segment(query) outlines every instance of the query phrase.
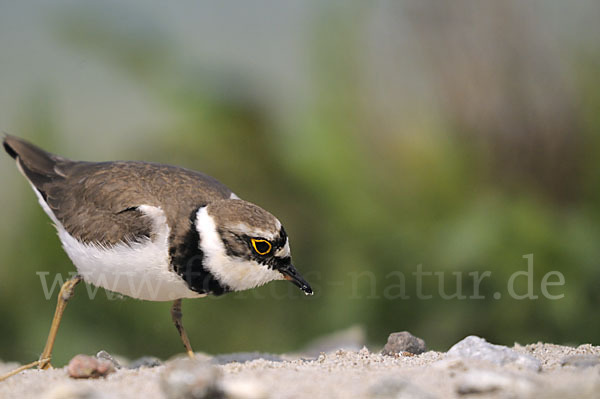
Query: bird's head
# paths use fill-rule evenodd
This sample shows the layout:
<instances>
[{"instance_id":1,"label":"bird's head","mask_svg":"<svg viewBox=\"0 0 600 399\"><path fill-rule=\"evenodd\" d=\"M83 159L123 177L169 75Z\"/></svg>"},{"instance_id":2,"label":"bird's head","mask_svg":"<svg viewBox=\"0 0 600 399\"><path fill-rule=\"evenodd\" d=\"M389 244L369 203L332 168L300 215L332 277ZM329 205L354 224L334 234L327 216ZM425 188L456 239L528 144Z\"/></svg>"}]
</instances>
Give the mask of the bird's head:
<instances>
[{"instance_id":1,"label":"bird's head","mask_svg":"<svg viewBox=\"0 0 600 399\"><path fill-rule=\"evenodd\" d=\"M297 271L292 263L289 240L285 231L279 220L268 212L253 204L239 199L228 199L214 202L198 210L195 223L200 237L200 247L204 255L204 266L220 283L224 284L234 291L239 291L256 287L274 280L289 280L309 295L313 293L310 286Z\"/></svg>"}]
</instances>

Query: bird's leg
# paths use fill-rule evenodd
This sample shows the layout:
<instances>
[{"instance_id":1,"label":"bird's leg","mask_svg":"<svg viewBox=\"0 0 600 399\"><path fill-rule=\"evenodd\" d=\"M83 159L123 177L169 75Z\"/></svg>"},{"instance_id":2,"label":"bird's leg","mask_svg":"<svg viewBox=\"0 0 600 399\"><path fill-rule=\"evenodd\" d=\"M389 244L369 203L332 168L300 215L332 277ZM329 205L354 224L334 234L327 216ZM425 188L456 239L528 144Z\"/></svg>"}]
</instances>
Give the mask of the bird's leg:
<instances>
[{"instance_id":1,"label":"bird's leg","mask_svg":"<svg viewBox=\"0 0 600 399\"><path fill-rule=\"evenodd\" d=\"M44 361L50 359L41 359L19 367L1 376L0 377L0 382L1 382L21 372L22 371L32 368L39 365Z\"/></svg>"},{"instance_id":2,"label":"bird's leg","mask_svg":"<svg viewBox=\"0 0 600 399\"><path fill-rule=\"evenodd\" d=\"M181 308L182 300L178 299L173 302L171 309L171 313L172 319L176 327L181 338L188 355L192 360L195 356L186 332L183 326L182 321L182 313Z\"/></svg>"},{"instance_id":3,"label":"bird's leg","mask_svg":"<svg viewBox=\"0 0 600 399\"><path fill-rule=\"evenodd\" d=\"M57 304L50 330L44 350L40 358L38 369L46 369L51 368L50 360L54 344L62 316L68 302L72 297L74 293L74 289L83 279L80 275L76 275L63 284L59 293Z\"/></svg>"},{"instance_id":4,"label":"bird's leg","mask_svg":"<svg viewBox=\"0 0 600 399\"><path fill-rule=\"evenodd\" d=\"M55 312L47 342L43 352L39 360L30 363L22 366L10 372L0 376L0 382L23 371L36 366L41 369L46 369L50 368L51 353L63 313L67 303L72 296L75 286L82 281L82 276L76 275L63 284L59 293L57 306Z\"/></svg>"}]
</instances>

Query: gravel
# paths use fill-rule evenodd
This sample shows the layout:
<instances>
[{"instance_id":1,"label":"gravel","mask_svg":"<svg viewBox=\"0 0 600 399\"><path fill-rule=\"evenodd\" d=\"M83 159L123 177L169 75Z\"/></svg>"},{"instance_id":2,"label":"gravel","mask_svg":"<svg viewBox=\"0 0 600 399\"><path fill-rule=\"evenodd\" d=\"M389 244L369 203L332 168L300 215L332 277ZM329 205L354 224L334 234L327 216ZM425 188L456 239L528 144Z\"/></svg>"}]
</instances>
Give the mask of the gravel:
<instances>
[{"instance_id":1,"label":"gravel","mask_svg":"<svg viewBox=\"0 0 600 399\"><path fill-rule=\"evenodd\" d=\"M600 355L600 347L589 345L571 347L540 343L523 346L516 344L511 348L488 343L481 339L472 339L460 341L460 346L449 353L430 351L415 355L388 356L372 352L365 348L357 351L340 350L321 354L317 358L305 359L300 355L262 356L231 356L228 363L221 364L226 357L221 356L219 362L206 355L195 362L179 359L169 360L158 367L133 369L122 368L105 377L94 379L70 379L66 368L43 371L28 370L0 383L0 398L15 398L72 399L133 398L164 399L186 397L220 397L232 399L303 398L419 398L424 399L447 398L560 398L569 397L586 399L597 398L600 391L600 365L595 361ZM0 363L0 374L7 372L16 365ZM528 366L528 362L538 364L539 368ZM525 358L529 361L513 360Z\"/></svg>"},{"instance_id":2,"label":"gravel","mask_svg":"<svg viewBox=\"0 0 600 399\"><path fill-rule=\"evenodd\" d=\"M406 331L390 334L387 342L382 351L382 354L387 355L397 355L406 352L412 354L421 354L427 350L425 342L423 339L414 336Z\"/></svg>"},{"instance_id":3,"label":"gravel","mask_svg":"<svg viewBox=\"0 0 600 399\"><path fill-rule=\"evenodd\" d=\"M155 357L149 356L144 356L133 361L126 366L131 369L136 369L144 367L148 368L157 367L163 364L163 362L159 359Z\"/></svg>"},{"instance_id":4,"label":"gravel","mask_svg":"<svg viewBox=\"0 0 600 399\"><path fill-rule=\"evenodd\" d=\"M469 336L464 339L453 346L447 353L449 357L455 357L467 359L475 359L485 361L499 365L504 365L510 363L537 371L541 369L541 361L538 359L526 353L520 353L507 347L500 345L496 345L489 343L484 339L476 336Z\"/></svg>"},{"instance_id":5,"label":"gravel","mask_svg":"<svg viewBox=\"0 0 600 399\"><path fill-rule=\"evenodd\" d=\"M166 366L165 370L161 373L160 384L165 397L172 399L215 399L226 398L221 384L222 374L221 370L207 362L201 360L179 359Z\"/></svg>"},{"instance_id":6,"label":"gravel","mask_svg":"<svg viewBox=\"0 0 600 399\"><path fill-rule=\"evenodd\" d=\"M91 378L97 378L104 377L116 371L116 369L112 361L104 358L99 358L81 354L74 357L69 363L67 367L68 375L72 378L80 378L84 379Z\"/></svg>"}]
</instances>

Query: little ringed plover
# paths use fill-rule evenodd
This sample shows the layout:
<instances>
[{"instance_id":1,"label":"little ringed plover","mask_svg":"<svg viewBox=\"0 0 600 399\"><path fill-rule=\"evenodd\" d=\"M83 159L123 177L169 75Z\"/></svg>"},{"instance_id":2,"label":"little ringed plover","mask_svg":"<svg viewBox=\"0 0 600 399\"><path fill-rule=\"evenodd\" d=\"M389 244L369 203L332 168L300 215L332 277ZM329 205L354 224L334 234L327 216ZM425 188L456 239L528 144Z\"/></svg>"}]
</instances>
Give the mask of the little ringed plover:
<instances>
[{"instance_id":1,"label":"little ringed plover","mask_svg":"<svg viewBox=\"0 0 600 399\"><path fill-rule=\"evenodd\" d=\"M42 208L54 223L63 247L79 273L62 286L46 346L39 360L29 365L49 369L52 349L63 311L77 284L82 281L134 298L153 301L173 301L171 315L189 356L193 358L193 352L181 320L181 300L250 289L274 280L289 280L307 294L312 294L312 289L292 265L288 235L279 220L260 207L237 197L229 188L210 176L180 167L144 162L123 161L109 162L90 162L74 161L49 153L22 139L8 135L3 140L4 149L16 162L18 168L32 186Z\"/></svg>"}]
</instances>

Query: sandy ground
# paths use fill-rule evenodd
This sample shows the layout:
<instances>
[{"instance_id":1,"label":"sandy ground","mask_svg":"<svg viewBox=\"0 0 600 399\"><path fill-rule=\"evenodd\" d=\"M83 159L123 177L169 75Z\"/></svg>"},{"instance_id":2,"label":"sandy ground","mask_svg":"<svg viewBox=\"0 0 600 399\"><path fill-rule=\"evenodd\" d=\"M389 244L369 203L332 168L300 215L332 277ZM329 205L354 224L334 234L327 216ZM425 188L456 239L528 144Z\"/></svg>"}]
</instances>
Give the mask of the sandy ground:
<instances>
[{"instance_id":1,"label":"sandy ground","mask_svg":"<svg viewBox=\"0 0 600 399\"><path fill-rule=\"evenodd\" d=\"M308 360L298 356L271 356L271 360L264 360L269 356L235 355L212 358L201 356L200 362L212 361L215 366L209 366L216 376L203 376L224 389L228 398L496 398L600 398L600 347L588 345L569 347L540 343L513 347L516 352L531 355L541 361L541 370L537 371L514 363L499 365L477 359L452 357L445 353L431 351L412 356L404 355L386 356L364 349L356 351L338 350ZM158 398L195 397L188 392L188 396L174 391L172 385L184 385L195 378L195 370L182 360L171 360L160 366L133 370L120 369L104 378L96 379L74 380L68 376L66 368L45 371L29 370L0 383L0 398L84 399L121 398ZM0 364L0 374L12 369L15 364ZM256 359L244 362L244 357ZM173 370L185 372L176 375Z\"/></svg>"}]
</instances>

